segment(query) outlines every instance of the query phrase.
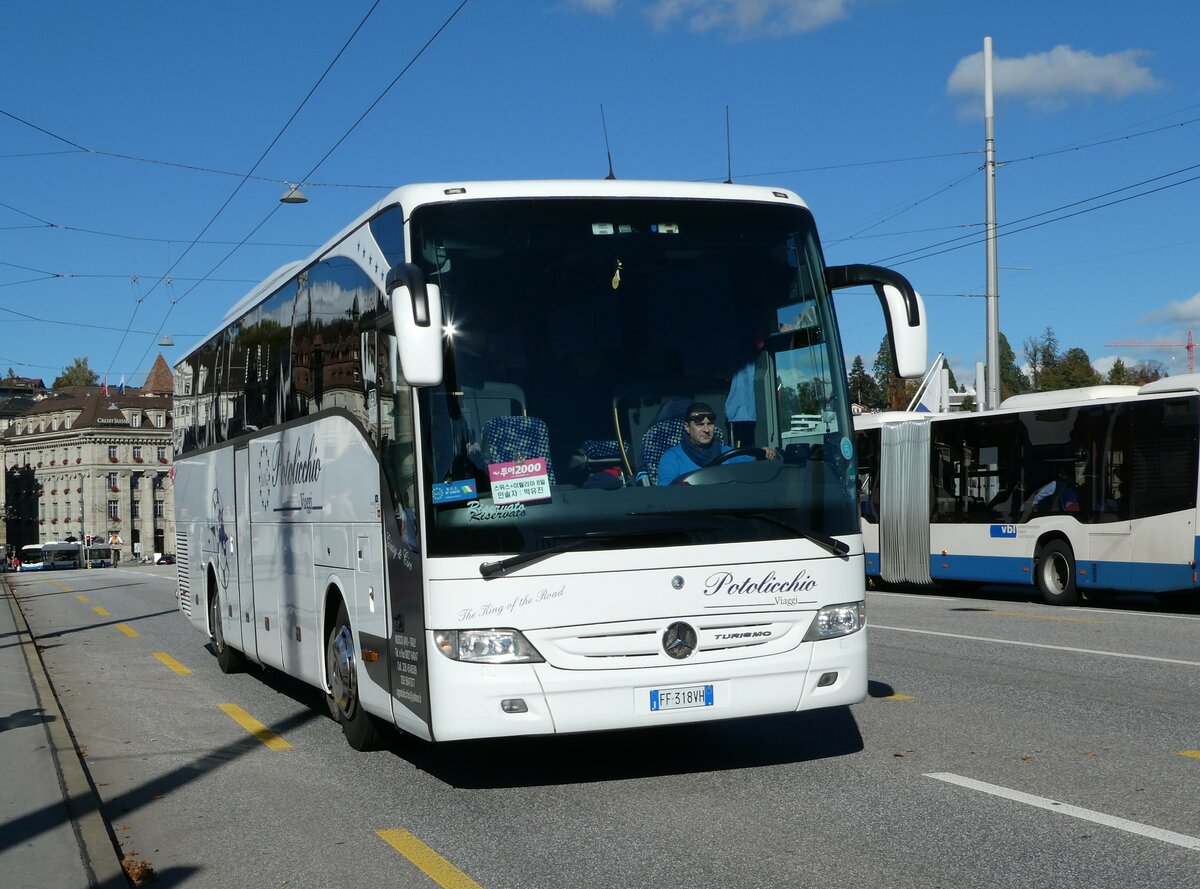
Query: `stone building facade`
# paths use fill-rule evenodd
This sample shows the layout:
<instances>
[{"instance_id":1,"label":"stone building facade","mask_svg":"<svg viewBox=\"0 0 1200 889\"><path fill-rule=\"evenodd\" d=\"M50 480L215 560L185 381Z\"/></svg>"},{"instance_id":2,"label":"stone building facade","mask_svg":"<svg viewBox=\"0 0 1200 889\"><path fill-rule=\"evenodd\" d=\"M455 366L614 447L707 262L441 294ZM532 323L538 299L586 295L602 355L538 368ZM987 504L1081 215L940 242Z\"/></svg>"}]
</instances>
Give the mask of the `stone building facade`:
<instances>
[{"instance_id":1,"label":"stone building facade","mask_svg":"<svg viewBox=\"0 0 1200 889\"><path fill-rule=\"evenodd\" d=\"M0 440L5 476L5 530L10 553L29 543L93 538L113 544L122 559L175 551L175 517L171 466L173 438L171 373L160 355L143 389L116 390L110 387L78 387L56 390L10 418Z\"/></svg>"}]
</instances>

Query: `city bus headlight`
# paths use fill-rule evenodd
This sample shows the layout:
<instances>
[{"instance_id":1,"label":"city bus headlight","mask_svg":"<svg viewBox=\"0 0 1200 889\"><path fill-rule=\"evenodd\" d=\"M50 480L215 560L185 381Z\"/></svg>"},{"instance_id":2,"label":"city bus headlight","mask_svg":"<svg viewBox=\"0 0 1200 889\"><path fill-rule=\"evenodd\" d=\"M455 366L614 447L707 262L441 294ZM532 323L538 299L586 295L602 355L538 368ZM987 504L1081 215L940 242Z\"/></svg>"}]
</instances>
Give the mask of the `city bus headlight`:
<instances>
[{"instance_id":1,"label":"city bus headlight","mask_svg":"<svg viewBox=\"0 0 1200 889\"><path fill-rule=\"evenodd\" d=\"M465 662L491 664L544 662L543 658L533 645L519 631L512 629L482 629L478 630L450 630L434 631L435 645L442 654L451 659Z\"/></svg>"},{"instance_id":2,"label":"city bus headlight","mask_svg":"<svg viewBox=\"0 0 1200 889\"><path fill-rule=\"evenodd\" d=\"M834 638L850 634L859 630L865 625L865 600L856 602L825 606L818 611L804 638L805 642Z\"/></svg>"}]
</instances>

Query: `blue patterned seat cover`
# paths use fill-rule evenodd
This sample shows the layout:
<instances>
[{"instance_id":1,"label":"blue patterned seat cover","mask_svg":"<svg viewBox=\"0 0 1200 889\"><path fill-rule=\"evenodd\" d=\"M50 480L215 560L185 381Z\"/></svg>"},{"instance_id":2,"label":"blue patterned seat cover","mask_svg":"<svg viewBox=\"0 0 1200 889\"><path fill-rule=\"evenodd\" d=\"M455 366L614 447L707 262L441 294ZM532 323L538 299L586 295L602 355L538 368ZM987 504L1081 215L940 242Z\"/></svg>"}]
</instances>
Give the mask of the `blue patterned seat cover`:
<instances>
[{"instance_id":1,"label":"blue patterned seat cover","mask_svg":"<svg viewBox=\"0 0 1200 889\"><path fill-rule=\"evenodd\" d=\"M548 430L544 421L538 418L523 416L492 417L485 424L483 434L483 450L485 462L489 464L510 462L545 457L550 484L556 484L555 475L551 461Z\"/></svg>"}]
</instances>

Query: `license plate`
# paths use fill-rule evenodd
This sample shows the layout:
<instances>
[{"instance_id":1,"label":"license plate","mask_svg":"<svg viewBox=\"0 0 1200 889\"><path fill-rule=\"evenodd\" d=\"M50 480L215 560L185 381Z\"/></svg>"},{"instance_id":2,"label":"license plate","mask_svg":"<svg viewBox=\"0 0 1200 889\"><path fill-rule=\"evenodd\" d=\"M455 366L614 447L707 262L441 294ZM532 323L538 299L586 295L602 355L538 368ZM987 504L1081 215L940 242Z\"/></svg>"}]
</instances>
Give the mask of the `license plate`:
<instances>
[{"instance_id":1,"label":"license plate","mask_svg":"<svg viewBox=\"0 0 1200 889\"><path fill-rule=\"evenodd\" d=\"M655 711L714 706L714 688L712 684L693 686L650 690L650 710Z\"/></svg>"}]
</instances>

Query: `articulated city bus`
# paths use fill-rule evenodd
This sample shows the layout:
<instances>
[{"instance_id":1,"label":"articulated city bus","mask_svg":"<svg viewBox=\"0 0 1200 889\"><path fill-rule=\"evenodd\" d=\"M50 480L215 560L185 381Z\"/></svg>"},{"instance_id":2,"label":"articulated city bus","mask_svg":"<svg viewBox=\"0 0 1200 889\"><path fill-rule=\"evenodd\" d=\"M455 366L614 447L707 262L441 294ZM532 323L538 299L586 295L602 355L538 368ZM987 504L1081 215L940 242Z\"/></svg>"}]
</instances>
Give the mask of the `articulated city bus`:
<instances>
[{"instance_id":1,"label":"articulated city bus","mask_svg":"<svg viewBox=\"0 0 1200 889\"><path fill-rule=\"evenodd\" d=\"M44 569L44 556L41 544L29 544L22 547L19 553L19 571L39 571Z\"/></svg>"},{"instance_id":2,"label":"articulated city bus","mask_svg":"<svg viewBox=\"0 0 1200 889\"><path fill-rule=\"evenodd\" d=\"M867 685L864 579L848 389L831 293L867 284L883 303L901 374L918 377L925 362L924 309L904 277L874 266L824 267L812 214L791 191L725 184L545 181L413 185L396 190L307 258L277 271L229 311L216 331L175 365L177 557L180 607L212 641L221 669L232 672L251 660L321 687L352 746L369 749L388 725L432 741L652 726L846 705L863 699ZM727 451L666 485L656 485L659 460L683 442L688 407L699 425L711 424Z\"/></svg>"},{"instance_id":3,"label":"articulated city bus","mask_svg":"<svg viewBox=\"0 0 1200 889\"><path fill-rule=\"evenodd\" d=\"M1197 572L1200 543L1197 508L1200 455L1200 375L1184 375L1141 386L1107 386L1014 396L1004 401L1000 410L981 413L867 415L856 419L867 573L887 580L920 583L955 581L1033 585L1047 604L1073 604L1090 589L1163 593L1200 589Z\"/></svg>"}]
</instances>

